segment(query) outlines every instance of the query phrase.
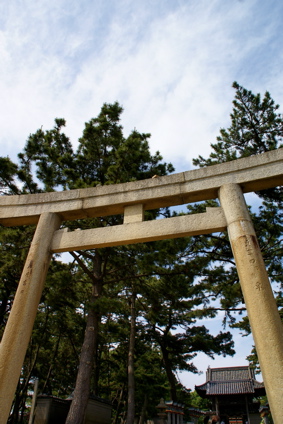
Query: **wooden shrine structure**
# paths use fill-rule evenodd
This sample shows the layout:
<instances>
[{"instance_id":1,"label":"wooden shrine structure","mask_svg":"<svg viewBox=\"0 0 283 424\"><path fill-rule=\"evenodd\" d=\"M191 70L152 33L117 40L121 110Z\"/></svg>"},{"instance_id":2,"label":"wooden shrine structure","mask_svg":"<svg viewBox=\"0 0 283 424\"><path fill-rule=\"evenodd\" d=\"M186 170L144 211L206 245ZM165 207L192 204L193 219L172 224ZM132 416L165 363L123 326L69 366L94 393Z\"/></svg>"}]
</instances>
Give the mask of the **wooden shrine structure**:
<instances>
[{"instance_id":1,"label":"wooden shrine structure","mask_svg":"<svg viewBox=\"0 0 283 424\"><path fill-rule=\"evenodd\" d=\"M36 229L17 290L0 346L0 424L6 424L34 323L50 260L53 253L151 241L160 239L173 238L224 231L228 232L257 351L274 424L282 424L283 374L283 328L248 209L244 199L243 193L258 191L282 185L283 181L283 148L269 152L217 165L152 179L113 185L66 191L0 197L0 224L5 226L36 225ZM143 211L162 207L178 205L216 198L220 200L220 207L208 208L205 213L148 221L143 221ZM62 221L83 219L116 214L124 215L124 224L112 227L98 228L81 231L70 231L60 228Z\"/></svg>"},{"instance_id":2,"label":"wooden shrine structure","mask_svg":"<svg viewBox=\"0 0 283 424\"><path fill-rule=\"evenodd\" d=\"M248 366L239 366L241 367L208 368L206 374L206 382L201 385L195 386L195 389L200 396L211 400L213 406L212 408L221 419L226 424L236 421L242 424L259 424L260 420L259 407L260 409L260 403L257 399L265 394L264 384L259 382L255 379L254 370Z\"/></svg>"},{"instance_id":3,"label":"wooden shrine structure","mask_svg":"<svg viewBox=\"0 0 283 424\"><path fill-rule=\"evenodd\" d=\"M37 398L35 413L33 424L64 424L66 420L72 399L73 398L63 399L53 396L45 395L39 395ZM91 396L89 399L84 420L84 424L111 424L111 416L112 406L111 402L104 399L99 398L95 396Z\"/></svg>"}]
</instances>

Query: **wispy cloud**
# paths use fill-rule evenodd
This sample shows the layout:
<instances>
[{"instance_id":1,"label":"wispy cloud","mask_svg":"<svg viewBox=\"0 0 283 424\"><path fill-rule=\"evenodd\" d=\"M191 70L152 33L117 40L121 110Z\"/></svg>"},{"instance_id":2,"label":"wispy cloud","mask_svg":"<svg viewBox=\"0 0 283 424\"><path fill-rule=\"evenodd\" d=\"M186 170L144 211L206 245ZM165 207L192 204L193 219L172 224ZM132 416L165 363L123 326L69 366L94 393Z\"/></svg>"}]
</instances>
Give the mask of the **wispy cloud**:
<instances>
[{"instance_id":1,"label":"wispy cloud","mask_svg":"<svg viewBox=\"0 0 283 424\"><path fill-rule=\"evenodd\" d=\"M274 53L281 55L280 42L276 37L278 14L282 9L275 0L273 9L267 9L258 0L223 2L219 0L209 1L155 1L135 2L130 0L103 2L54 0L36 3L27 0L1 6L0 48L1 60L0 76L1 106L0 124L2 131L0 142L4 151L10 154L22 147L28 134L42 125L51 127L56 116L65 117L68 123L67 131L75 144L82 131L84 122L97 114L103 102L119 101L124 107L123 123L127 133L135 127L140 131L152 133L151 150L160 150L166 159L175 162L178 168L189 168L192 157L208 153L210 142L214 141L220 127L228 124L231 100L234 96L230 85L235 79L264 91L263 83L278 88L282 95L282 83L279 77L279 60ZM274 64L262 72L265 54ZM271 39L274 57L270 58L269 52Z\"/></svg>"}]
</instances>

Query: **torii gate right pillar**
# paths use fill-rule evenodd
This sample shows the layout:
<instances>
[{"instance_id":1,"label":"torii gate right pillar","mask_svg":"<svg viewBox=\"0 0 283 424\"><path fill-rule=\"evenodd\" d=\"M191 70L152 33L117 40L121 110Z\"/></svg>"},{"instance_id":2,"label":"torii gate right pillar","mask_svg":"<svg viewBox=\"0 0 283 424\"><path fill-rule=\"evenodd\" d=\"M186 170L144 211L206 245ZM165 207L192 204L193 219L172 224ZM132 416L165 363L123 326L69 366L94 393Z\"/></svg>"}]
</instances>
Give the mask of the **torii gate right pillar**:
<instances>
[{"instance_id":1,"label":"torii gate right pillar","mask_svg":"<svg viewBox=\"0 0 283 424\"><path fill-rule=\"evenodd\" d=\"M219 191L219 197L227 222L227 226L229 237L235 260L255 344L273 419L275 424L282 424L283 375L283 326L278 311L261 253L247 206L240 186L236 184L228 184L221 187Z\"/></svg>"}]
</instances>

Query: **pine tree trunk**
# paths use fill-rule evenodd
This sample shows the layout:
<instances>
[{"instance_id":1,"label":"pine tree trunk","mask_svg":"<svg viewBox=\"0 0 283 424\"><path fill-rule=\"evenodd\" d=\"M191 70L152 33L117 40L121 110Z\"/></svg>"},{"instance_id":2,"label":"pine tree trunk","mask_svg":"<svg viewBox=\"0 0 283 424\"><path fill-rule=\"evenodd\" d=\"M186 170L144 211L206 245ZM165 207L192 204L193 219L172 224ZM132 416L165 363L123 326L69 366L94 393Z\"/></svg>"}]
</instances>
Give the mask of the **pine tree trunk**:
<instances>
[{"instance_id":1,"label":"pine tree trunk","mask_svg":"<svg viewBox=\"0 0 283 424\"><path fill-rule=\"evenodd\" d=\"M69 413L65 424L81 424L83 423L90 392L90 378L92 370L95 341L95 333L97 333L97 319L93 310L90 308L88 314L84 340L81 352L79 366L74 394Z\"/></svg>"},{"instance_id":2,"label":"pine tree trunk","mask_svg":"<svg viewBox=\"0 0 283 424\"><path fill-rule=\"evenodd\" d=\"M144 424L146 416L147 409L148 403L148 397L146 392L144 396L144 401L140 417L139 422L139 424Z\"/></svg>"},{"instance_id":3,"label":"pine tree trunk","mask_svg":"<svg viewBox=\"0 0 283 424\"><path fill-rule=\"evenodd\" d=\"M130 339L129 343L128 362L128 402L127 413L126 424L134 424L135 412L135 392L134 369L134 360L135 338L136 323L135 308L135 295L134 290L131 297L131 318Z\"/></svg>"},{"instance_id":4,"label":"pine tree trunk","mask_svg":"<svg viewBox=\"0 0 283 424\"><path fill-rule=\"evenodd\" d=\"M74 393L71 405L65 424L83 424L90 393L91 378L95 353L97 346L100 317L100 314L94 310L93 306L98 298L101 296L103 283L99 277L101 276L101 264L100 260L94 260L94 275L92 291L90 302L84 339L80 357L79 366Z\"/></svg>"},{"instance_id":5,"label":"pine tree trunk","mask_svg":"<svg viewBox=\"0 0 283 424\"><path fill-rule=\"evenodd\" d=\"M172 369L169 357L168 352L165 346L161 344L161 348L163 359L163 361L168 381L170 386L170 390L171 400L176 401L177 401L176 379L176 378L172 370Z\"/></svg>"},{"instance_id":6,"label":"pine tree trunk","mask_svg":"<svg viewBox=\"0 0 283 424\"><path fill-rule=\"evenodd\" d=\"M120 412L121 407L123 403L123 400L125 388L124 385L123 385L120 390L119 398L118 401L116 409L115 418L113 424L117 424Z\"/></svg>"},{"instance_id":7,"label":"pine tree trunk","mask_svg":"<svg viewBox=\"0 0 283 424\"><path fill-rule=\"evenodd\" d=\"M49 383L51 376L51 375L58 352L60 342L61 338L61 334L60 334L57 340L54 353L53 352L53 357L47 374L44 385L42 391L42 393L46 393L46 388Z\"/></svg>"}]
</instances>

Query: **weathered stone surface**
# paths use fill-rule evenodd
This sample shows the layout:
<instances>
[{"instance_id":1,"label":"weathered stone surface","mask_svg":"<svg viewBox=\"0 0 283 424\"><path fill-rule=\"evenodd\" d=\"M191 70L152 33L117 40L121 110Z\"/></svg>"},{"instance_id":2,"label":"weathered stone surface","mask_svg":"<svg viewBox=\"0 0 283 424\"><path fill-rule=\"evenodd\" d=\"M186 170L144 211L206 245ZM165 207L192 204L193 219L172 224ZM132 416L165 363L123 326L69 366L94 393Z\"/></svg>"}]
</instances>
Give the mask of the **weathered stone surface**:
<instances>
[{"instance_id":1,"label":"weathered stone surface","mask_svg":"<svg viewBox=\"0 0 283 424\"><path fill-rule=\"evenodd\" d=\"M54 231L58 229L61 221L55 214L47 213L41 216L34 236L18 287L6 327L1 341L0 348L0 424L6 424L19 377L34 323L48 268L51 257L50 246Z\"/></svg>"},{"instance_id":2,"label":"weathered stone surface","mask_svg":"<svg viewBox=\"0 0 283 424\"><path fill-rule=\"evenodd\" d=\"M262 154L205 168L198 169L177 174L146 180L121 184L61 192L43 193L31 195L5 196L0 196L0 224L8 226L30 224L36 224L41 213L48 212L59 213L62 220L71 220L90 217L123 214L125 206L143 204L144 210L152 209L210 199L217 198L219 188L223 185L231 183L239 184L244 192L257 191L283 184L283 148Z\"/></svg>"},{"instance_id":3,"label":"weathered stone surface","mask_svg":"<svg viewBox=\"0 0 283 424\"><path fill-rule=\"evenodd\" d=\"M227 222L228 232L234 256L252 331L268 398L271 408L274 422L280 424L282 420L283 379L283 328L261 253L251 219L240 187L234 184L230 184L221 187L219 196Z\"/></svg>"},{"instance_id":4,"label":"weathered stone surface","mask_svg":"<svg viewBox=\"0 0 283 424\"><path fill-rule=\"evenodd\" d=\"M144 211L143 206L142 204L139 204L131 206L126 206L124 209L124 224L139 222L144 220Z\"/></svg>"},{"instance_id":5,"label":"weathered stone surface","mask_svg":"<svg viewBox=\"0 0 283 424\"><path fill-rule=\"evenodd\" d=\"M85 230L68 232L61 230L56 231L54 235L51 247L52 252L56 253L77 250L98 248L138 243L164 239L204 234L226 230L226 221L221 208L208 208L207 213L189 215L172 218L162 219L151 221L126 223L122 225Z\"/></svg>"}]
</instances>

